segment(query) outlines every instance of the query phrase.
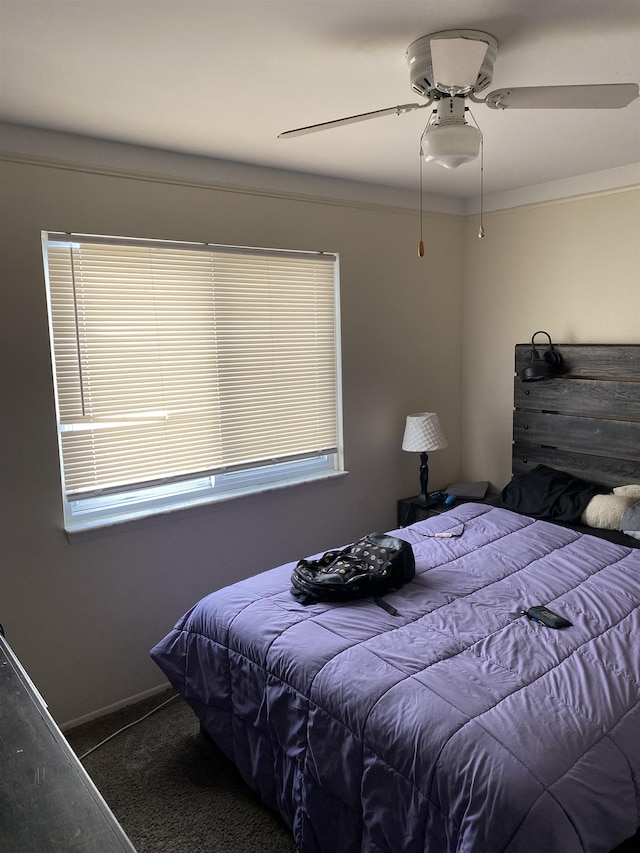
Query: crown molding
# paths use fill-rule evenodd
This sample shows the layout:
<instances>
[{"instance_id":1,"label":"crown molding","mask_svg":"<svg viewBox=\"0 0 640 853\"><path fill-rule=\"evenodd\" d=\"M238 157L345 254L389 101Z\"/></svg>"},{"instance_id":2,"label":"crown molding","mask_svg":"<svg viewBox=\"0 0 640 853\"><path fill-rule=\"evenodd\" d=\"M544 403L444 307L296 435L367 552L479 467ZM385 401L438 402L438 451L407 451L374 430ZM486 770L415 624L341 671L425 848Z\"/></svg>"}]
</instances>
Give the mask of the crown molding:
<instances>
[{"instance_id":1,"label":"crown molding","mask_svg":"<svg viewBox=\"0 0 640 853\"><path fill-rule=\"evenodd\" d=\"M419 193L402 189L320 176L180 153L0 122L0 147L6 159L105 173L144 177L153 180L211 187L232 191L337 203L414 210L419 206ZM424 212L460 215L464 213L464 200L425 193L423 200Z\"/></svg>"},{"instance_id":2,"label":"crown molding","mask_svg":"<svg viewBox=\"0 0 640 853\"><path fill-rule=\"evenodd\" d=\"M0 122L0 148L5 159L82 171L110 174L259 195L302 199L316 203L330 203L349 206L382 207L414 212L420 205L419 192L389 187L198 156L25 126ZM640 186L640 162L606 170L484 196L483 209L485 213L625 190ZM480 198L463 199L424 193L423 210L428 213L468 216L479 214Z\"/></svg>"},{"instance_id":3,"label":"crown molding","mask_svg":"<svg viewBox=\"0 0 640 853\"><path fill-rule=\"evenodd\" d=\"M526 187L485 196L483 203L483 209L485 213L521 207L567 201L580 197L600 195L623 191L640 187L640 162L615 168ZM477 214L480 210L480 198L473 198L466 201L464 212L467 215Z\"/></svg>"}]
</instances>

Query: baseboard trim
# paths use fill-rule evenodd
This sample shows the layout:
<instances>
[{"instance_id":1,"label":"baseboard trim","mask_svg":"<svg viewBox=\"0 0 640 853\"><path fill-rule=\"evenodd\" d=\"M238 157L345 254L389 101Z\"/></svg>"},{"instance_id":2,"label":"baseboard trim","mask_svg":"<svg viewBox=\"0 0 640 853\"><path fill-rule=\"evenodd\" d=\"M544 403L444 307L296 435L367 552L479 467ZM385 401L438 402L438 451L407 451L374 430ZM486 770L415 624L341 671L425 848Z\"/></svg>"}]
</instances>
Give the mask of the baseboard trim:
<instances>
[{"instance_id":1,"label":"baseboard trim","mask_svg":"<svg viewBox=\"0 0 640 853\"><path fill-rule=\"evenodd\" d=\"M138 702L166 691L170 686L168 682L163 683L163 684L99 709L90 713L63 723L59 724L59 728L63 731L69 730L83 724L90 722L119 710L124 707Z\"/></svg>"}]
</instances>

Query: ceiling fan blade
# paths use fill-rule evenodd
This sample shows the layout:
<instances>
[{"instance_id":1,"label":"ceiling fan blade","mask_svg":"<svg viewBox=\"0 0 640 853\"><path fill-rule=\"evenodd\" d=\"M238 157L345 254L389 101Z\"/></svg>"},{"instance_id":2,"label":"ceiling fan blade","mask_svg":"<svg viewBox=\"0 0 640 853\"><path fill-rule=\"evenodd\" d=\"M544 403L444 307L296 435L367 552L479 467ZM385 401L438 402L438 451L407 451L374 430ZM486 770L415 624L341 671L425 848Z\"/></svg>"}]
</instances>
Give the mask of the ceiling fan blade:
<instances>
[{"instance_id":1,"label":"ceiling fan blade","mask_svg":"<svg viewBox=\"0 0 640 853\"><path fill-rule=\"evenodd\" d=\"M604 84L508 88L496 90L487 95L485 101L489 107L496 109L609 109L625 107L639 96L638 84L628 83L626 84Z\"/></svg>"},{"instance_id":2,"label":"ceiling fan blade","mask_svg":"<svg viewBox=\"0 0 640 853\"><path fill-rule=\"evenodd\" d=\"M427 103L421 104L405 104L356 115L286 131L278 135L278 138L294 137L341 126L387 115L394 114L399 115L429 106L431 101Z\"/></svg>"},{"instance_id":3,"label":"ceiling fan blade","mask_svg":"<svg viewBox=\"0 0 640 853\"><path fill-rule=\"evenodd\" d=\"M434 85L441 91L453 94L471 91L476 83L478 75L489 46L487 42L475 39L461 37L459 38L432 38L430 44L432 62Z\"/></svg>"}]
</instances>

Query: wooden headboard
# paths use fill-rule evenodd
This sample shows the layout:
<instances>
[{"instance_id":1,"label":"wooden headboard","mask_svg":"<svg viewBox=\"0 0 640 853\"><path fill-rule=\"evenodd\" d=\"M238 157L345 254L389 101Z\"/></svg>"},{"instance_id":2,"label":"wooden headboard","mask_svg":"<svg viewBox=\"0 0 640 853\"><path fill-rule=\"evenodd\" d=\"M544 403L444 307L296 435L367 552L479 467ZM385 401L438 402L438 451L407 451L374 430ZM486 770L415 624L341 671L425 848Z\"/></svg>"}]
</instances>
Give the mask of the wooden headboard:
<instances>
[{"instance_id":1,"label":"wooden headboard","mask_svg":"<svg viewBox=\"0 0 640 853\"><path fill-rule=\"evenodd\" d=\"M548 380L524 382L518 377L531 355L531 342L515 346L513 445L512 472L514 476L525 472L539 464L545 464L589 481L612 487L633 482L640 483L640 345L568 344L553 344L563 358L565 372ZM547 347L535 345L541 355Z\"/></svg>"}]
</instances>

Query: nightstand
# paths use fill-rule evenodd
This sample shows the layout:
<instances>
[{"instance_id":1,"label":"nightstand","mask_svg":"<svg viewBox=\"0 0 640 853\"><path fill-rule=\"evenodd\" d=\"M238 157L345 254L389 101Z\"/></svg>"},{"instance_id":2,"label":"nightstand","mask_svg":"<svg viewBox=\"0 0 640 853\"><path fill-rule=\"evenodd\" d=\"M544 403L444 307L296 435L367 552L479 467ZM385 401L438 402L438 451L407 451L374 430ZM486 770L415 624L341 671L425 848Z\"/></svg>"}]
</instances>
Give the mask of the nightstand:
<instances>
[{"instance_id":1,"label":"nightstand","mask_svg":"<svg viewBox=\"0 0 640 853\"><path fill-rule=\"evenodd\" d=\"M404 527L419 521L424 520L441 513L451 508L439 500L433 500L427 499L423 495L419 495L403 499L397 501L398 527Z\"/></svg>"},{"instance_id":2,"label":"nightstand","mask_svg":"<svg viewBox=\"0 0 640 853\"><path fill-rule=\"evenodd\" d=\"M398 527L404 527L419 521L425 520L429 518L447 511L465 502L470 502L468 499L460 498L451 506L445 505L442 500L434 500L426 499L421 495L411 497L403 499L397 501ZM473 499L472 502L481 503L485 503L496 496L492 493L488 493L484 499Z\"/></svg>"}]
</instances>

